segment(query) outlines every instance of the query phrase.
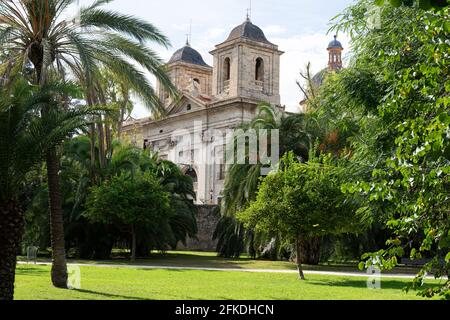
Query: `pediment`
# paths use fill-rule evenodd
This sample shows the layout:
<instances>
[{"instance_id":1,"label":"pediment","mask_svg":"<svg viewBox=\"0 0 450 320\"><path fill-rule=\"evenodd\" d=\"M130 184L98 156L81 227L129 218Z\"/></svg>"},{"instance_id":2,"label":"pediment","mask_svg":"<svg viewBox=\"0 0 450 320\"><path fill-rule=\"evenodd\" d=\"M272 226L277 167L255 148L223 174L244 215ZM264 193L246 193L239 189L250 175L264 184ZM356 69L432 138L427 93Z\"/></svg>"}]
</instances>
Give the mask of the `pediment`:
<instances>
[{"instance_id":1,"label":"pediment","mask_svg":"<svg viewBox=\"0 0 450 320\"><path fill-rule=\"evenodd\" d=\"M206 104L202 101L201 100L184 93L177 101L173 102L169 105L167 109L168 111L168 116L179 114L188 113L200 110L206 109Z\"/></svg>"}]
</instances>

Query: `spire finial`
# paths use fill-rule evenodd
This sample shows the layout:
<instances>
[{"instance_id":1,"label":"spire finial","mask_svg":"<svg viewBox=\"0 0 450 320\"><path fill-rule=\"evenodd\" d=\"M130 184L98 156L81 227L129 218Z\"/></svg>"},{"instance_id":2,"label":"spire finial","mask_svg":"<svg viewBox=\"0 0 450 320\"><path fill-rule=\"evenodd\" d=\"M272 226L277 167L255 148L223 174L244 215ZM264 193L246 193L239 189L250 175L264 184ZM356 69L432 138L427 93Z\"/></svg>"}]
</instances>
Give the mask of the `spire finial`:
<instances>
[{"instance_id":1,"label":"spire finial","mask_svg":"<svg viewBox=\"0 0 450 320\"><path fill-rule=\"evenodd\" d=\"M249 8L247 8L247 12L246 21L250 22L251 20L252 6L252 2L253 1L249 0Z\"/></svg>"},{"instance_id":2,"label":"spire finial","mask_svg":"<svg viewBox=\"0 0 450 320\"><path fill-rule=\"evenodd\" d=\"M337 35L338 34L334 35L334 39L337 40Z\"/></svg>"},{"instance_id":3,"label":"spire finial","mask_svg":"<svg viewBox=\"0 0 450 320\"><path fill-rule=\"evenodd\" d=\"M186 34L186 46L190 46L189 34Z\"/></svg>"}]
</instances>

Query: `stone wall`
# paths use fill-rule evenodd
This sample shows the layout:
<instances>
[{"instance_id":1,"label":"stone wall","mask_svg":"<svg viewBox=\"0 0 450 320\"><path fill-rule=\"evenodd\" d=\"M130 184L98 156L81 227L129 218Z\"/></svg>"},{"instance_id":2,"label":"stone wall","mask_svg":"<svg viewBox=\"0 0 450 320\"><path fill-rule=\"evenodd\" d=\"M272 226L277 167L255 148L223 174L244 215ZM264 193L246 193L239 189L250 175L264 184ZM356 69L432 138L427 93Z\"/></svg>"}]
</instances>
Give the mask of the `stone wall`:
<instances>
[{"instance_id":1,"label":"stone wall","mask_svg":"<svg viewBox=\"0 0 450 320\"><path fill-rule=\"evenodd\" d=\"M198 228L197 240L193 239L188 239L186 247L180 243L177 249L183 251L195 251L214 252L216 249L217 241L212 240L215 229L218 222L220 218L220 213L217 206L207 205L199 205L198 208L197 222Z\"/></svg>"}]
</instances>

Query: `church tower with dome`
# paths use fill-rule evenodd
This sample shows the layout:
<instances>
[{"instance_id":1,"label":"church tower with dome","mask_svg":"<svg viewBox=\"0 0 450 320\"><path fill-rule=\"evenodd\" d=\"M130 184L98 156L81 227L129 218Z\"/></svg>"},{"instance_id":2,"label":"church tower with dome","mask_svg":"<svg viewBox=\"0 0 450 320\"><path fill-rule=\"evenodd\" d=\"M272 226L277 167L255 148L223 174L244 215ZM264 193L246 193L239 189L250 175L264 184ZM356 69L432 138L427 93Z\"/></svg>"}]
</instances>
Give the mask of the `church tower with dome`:
<instances>
[{"instance_id":1,"label":"church tower with dome","mask_svg":"<svg viewBox=\"0 0 450 320\"><path fill-rule=\"evenodd\" d=\"M200 95L201 94L211 96L213 68L205 63L200 53L191 47L188 39L184 47L176 51L166 65L168 74L171 79L173 84L180 90L186 89L194 86ZM168 94L166 93L161 85L157 82L157 91L161 100L166 105L170 104L170 99Z\"/></svg>"},{"instance_id":2,"label":"church tower with dome","mask_svg":"<svg viewBox=\"0 0 450 320\"><path fill-rule=\"evenodd\" d=\"M334 35L334 40L330 42L327 49L329 53L329 57L328 68L331 71L335 71L339 70L343 68L342 53L344 49L342 45L337 39L337 35Z\"/></svg>"},{"instance_id":3,"label":"church tower with dome","mask_svg":"<svg viewBox=\"0 0 450 320\"><path fill-rule=\"evenodd\" d=\"M219 99L246 98L258 101L265 101L278 106L280 102L279 84L280 78L280 56L284 53L278 50L278 46L268 41L264 33L259 27L255 25L247 17L246 21L232 30L228 38L222 43L217 45L215 49L211 53L214 58L213 81L213 95Z\"/></svg>"},{"instance_id":4,"label":"church tower with dome","mask_svg":"<svg viewBox=\"0 0 450 320\"><path fill-rule=\"evenodd\" d=\"M339 72L343 67L343 61L342 56L344 49L340 41L337 40L337 35L335 35L333 40L329 43L327 47L328 55L328 67L323 69L313 76L312 80L314 85L318 87L322 85L325 78L330 72ZM302 105L306 101L302 101Z\"/></svg>"},{"instance_id":5,"label":"church tower with dome","mask_svg":"<svg viewBox=\"0 0 450 320\"><path fill-rule=\"evenodd\" d=\"M233 29L227 38L210 52L213 57L213 67L209 66L198 51L188 42L174 53L166 65L167 73L180 94L176 99L171 98L161 85L157 84L157 92L166 109L166 116L158 121L150 118L134 120L124 124L124 133L132 143L157 152L161 158L169 160L180 165L184 171L194 179L196 195L195 204L218 205L221 201L221 193L223 189L226 167L222 164L213 164L207 159L204 164L197 161L205 147L212 147L215 158L224 156L224 145L215 145L206 132L212 130L224 131L238 127L242 123L251 121L255 117L258 103L267 102L280 108L280 58L283 52L266 38L264 32L248 18ZM174 139L173 134L180 129L188 130L197 142L183 152L178 151L179 139ZM201 123L201 128L195 127L196 123Z\"/></svg>"}]
</instances>

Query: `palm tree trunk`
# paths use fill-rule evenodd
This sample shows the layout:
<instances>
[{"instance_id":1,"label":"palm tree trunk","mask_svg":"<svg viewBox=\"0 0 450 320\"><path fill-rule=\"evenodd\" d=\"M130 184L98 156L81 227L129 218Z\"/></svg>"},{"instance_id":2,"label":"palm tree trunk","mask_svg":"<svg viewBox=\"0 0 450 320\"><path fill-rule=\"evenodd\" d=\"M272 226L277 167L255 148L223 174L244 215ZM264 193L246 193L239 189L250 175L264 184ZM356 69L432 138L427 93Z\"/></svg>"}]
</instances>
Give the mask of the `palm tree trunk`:
<instances>
[{"instance_id":1,"label":"palm tree trunk","mask_svg":"<svg viewBox=\"0 0 450 320\"><path fill-rule=\"evenodd\" d=\"M127 106L129 102L129 96L127 91L122 85L122 90L124 94L124 99L123 104L120 109L120 114L118 122L118 140L121 140L123 123L125 120L125 115Z\"/></svg>"},{"instance_id":2,"label":"palm tree trunk","mask_svg":"<svg viewBox=\"0 0 450 320\"><path fill-rule=\"evenodd\" d=\"M56 151L56 146L47 152L46 158L49 201L50 221L52 256L52 264L51 279L54 286L58 288L67 288L67 280L68 278L66 256L62 205L62 197L59 179L59 160ZM41 64L42 65L35 65L38 83L41 88L45 85L47 80L46 73L46 66Z\"/></svg>"},{"instance_id":3,"label":"palm tree trunk","mask_svg":"<svg viewBox=\"0 0 450 320\"><path fill-rule=\"evenodd\" d=\"M96 139L95 124L94 123L89 125L89 130L90 146L90 150L91 166L92 171L95 167L96 159L95 151ZM93 177L93 172L91 172L91 173Z\"/></svg>"},{"instance_id":4,"label":"palm tree trunk","mask_svg":"<svg viewBox=\"0 0 450 320\"><path fill-rule=\"evenodd\" d=\"M117 133L118 139L120 142L122 135L122 129L125 115L125 111L124 108L121 108L120 111L120 115L118 120L117 129Z\"/></svg>"},{"instance_id":5,"label":"palm tree trunk","mask_svg":"<svg viewBox=\"0 0 450 320\"><path fill-rule=\"evenodd\" d=\"M7 300L13 300L14 292L15 275L17 259L16 257L21 244L24 230L24 220L22 208L17 200L10 200L3 204L0 204L0 301Z\"/></svg>"},{"instance_id":6,"label":"palm tree trunk","mask_svg":"<svg viewBox=\"0 0 450 320\"><path fill-rule=\"evenodd\" d=\"M103 121L102 117L101 116L99 117L97 125L98 139L99 145L98 143L99 153L99 161L101 169L106 167L106 163L105 144L105 135Z\"/></svg>"},{"instance_id":7,"label":"palm tree trunk","mask_svg":"<svg viewBox=\"0 0 450 320\"><path fill-rule=\"evenodd\" d=\"M305 281L305 277L303 271L301 256L302 256L301 247L301 237L299 236L297 236L296 243L296 261L300 279Z\"/></svg>"},{"instance_id":8,"label":"palm tree trunk","mask_svg":"<svg viewBox=\"0 0 450 320\"><path fill-rule=\"evenodd\" d=\"M53 285L58 288L67 288L67 279L68 279L66 258L64 230L64 224L62 206L62 198L59 179L59 162L56 151L56 147L47 152L47 173L49 193L50 220L51 230L52 260L52 267L51 276Z\"/></svg>"},{"instance_id":9,"label":"palm tree trunk","mask_svg":"<svg viewBox=\"0 0 450 320\"><path fill-rule=\"evenodd\" d=\"M111 159L112 153L113 152L112 147L112 131L110 126L109 121L106 121L105 126L105 131L106 149L106 155L108 159Z\"/></svg>"}]
</instances>

